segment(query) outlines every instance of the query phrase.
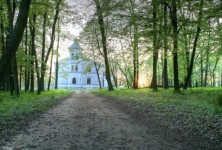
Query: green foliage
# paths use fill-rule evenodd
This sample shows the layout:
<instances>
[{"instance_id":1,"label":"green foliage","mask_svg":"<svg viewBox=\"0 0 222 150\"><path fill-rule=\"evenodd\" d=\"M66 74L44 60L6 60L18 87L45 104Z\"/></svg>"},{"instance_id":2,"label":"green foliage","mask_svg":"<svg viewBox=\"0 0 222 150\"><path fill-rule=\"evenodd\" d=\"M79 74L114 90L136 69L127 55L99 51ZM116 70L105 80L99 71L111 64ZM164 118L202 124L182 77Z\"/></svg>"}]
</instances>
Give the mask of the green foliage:
<instances>
[{"instance_id":1,"label":"green foliage","mask_svg":"<svg viewBox=\"0 0 222 150\"><path fill-rule=\"evenodd\" d=\"M26 120L34 114L40 112L46 111L60 101L64 97L68 96L71 92L72 91L64 90L53 90L51 91L46 91L39 95L37 95L34 93L21 93L21 97L16 97L10 96L10 94L9 93L1 92L0 95L1 99L0 100L0 134L6 129L12 128L13 127L18 124L19 124L20 121L24 121Z\"/></svg>"}]
</instances>

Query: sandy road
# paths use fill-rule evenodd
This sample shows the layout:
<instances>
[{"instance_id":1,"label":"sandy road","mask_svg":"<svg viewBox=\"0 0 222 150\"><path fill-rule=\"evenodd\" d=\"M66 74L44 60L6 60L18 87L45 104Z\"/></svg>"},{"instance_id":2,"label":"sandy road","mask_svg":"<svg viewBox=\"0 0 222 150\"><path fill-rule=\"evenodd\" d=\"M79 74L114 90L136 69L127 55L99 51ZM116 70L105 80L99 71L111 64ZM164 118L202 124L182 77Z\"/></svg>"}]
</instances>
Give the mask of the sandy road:
<instances>
[{"instance_id":1,"label":"sandy road","mask_svg":"<svg viewBox=\"0 0 222 150\"><path fill-rule=\"evenodd\" d=\"M140 115L131 113L131 109L129 106L112 99L98 96L85 92L80 92L74 94L52 109L46 112L34 121L30 123L29 127L24 131L14 137L11 142L7 143L5 147L0 147L0 149L7 150L13 149L20 150L30 150L34 149L39 150L105 150L121 149L122 150L128 149L132 150L163 149L184 149L185 143L179 143L178 133L174 133L165 127L161 125L151 116L144 118Z\"/></svg>"}]
</instances>

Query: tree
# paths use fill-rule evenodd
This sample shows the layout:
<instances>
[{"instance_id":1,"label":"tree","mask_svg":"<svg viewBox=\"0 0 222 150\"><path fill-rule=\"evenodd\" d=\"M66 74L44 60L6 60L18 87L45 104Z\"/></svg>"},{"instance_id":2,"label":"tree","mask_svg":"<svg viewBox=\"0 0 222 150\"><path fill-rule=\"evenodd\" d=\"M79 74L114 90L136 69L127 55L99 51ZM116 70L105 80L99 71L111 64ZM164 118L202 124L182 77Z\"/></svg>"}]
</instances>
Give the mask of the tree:
<instances>
[{"instance_id":1,"label":"tree","mask_svg":"<svg viewBox=\"0 0 222 150\"><path fill-rule=\"evenodd\" d=\"M62 0L58 0L57 2L56 0L55 14L52 26L51 33L49 48L48 49L43 62L41 65L41 70L42 74L41 72L40 83L41 85L37 92L39 95L44 89L44 81L46 70L46 65L48 61L50 54L52 51L54 46L55 36L56 22L57 24L58 17L60 10L60 6L62 2Z\"/></svg>"},{"instance_id":2,"label":"tree","mask_svg":"<svg viewBox=\"0 0 222 150\"><path fill-rule=\"evenodd\" d=\"M43 30L42 35L42 47L41 62L41 71L40 84L40 88L38 89L38 93L39 93L44 90L44 72L45 74L44 69L46 67L45 60L44 61L45 57L46 41L46 26L48 13L46 10L44 13L43 25L42 30Z\"/></svg>"},{"instance_id":3,"label":"tree","mask_svg":"<svg viewBox=\"0 0 222 150\"><path fill-rule=\"evenodd\" d=\"M167 5L164 5L164 28L163 26L164 30L164 42L163 40L164 46L164 55L163 66L164 64L163 69L163 87L166 89L168 89L168 48L167 35L168 31L167 33Z\"/></svg>"},{"instance_id":4,"label":"tree","mask_svg":"<svg viewBox=\"0 0 222 150\"><path fill-rule=\"evenodd\" d=\"M109 91L113 91L114 90L113 87L111 80L111 78L109 64L108 56L107 51L107 47L106 43L107 43L106 39L105 28L103 16L103 9L101 7L101 2L98 0L94 0L96 7L96 11L98 19L98 24L99 22L100 29L102 40L102 44L104 57L105 67L105 72L108 85L108 89ZM104 4L106 4L105 1Z\"/></svg>"},{"instance_id":5,"label":"tree","mask_svg":"<svg viewBox=\"0 0 222 150\"><path fill-rule=\"evenodd\" d=\"M134 89L138 89L139 85L138 86L139 78L139 61L138 44L139 37L138 34L138 26L136 20L136 16L134 11L135 3L131 0L130 1L130 8L131 22L133 33L133 39L132 37L133 41L132 40L133 48L133 87Z\"/></svg>"},{"instance_id":6,"label":"tree","mask_svg":"<svg viewBox=\"0 0 222 150\"><path fill-rule=\"evenodd\" d=\"M0 62L0 84L2 87L4 80L5 77L9 72L10 65L9 65L13 58L13 57L10 56L15 56L15 54L17 50L22 39L23 33L26 26L27 20L28 17L31 0L21 0L19 8L18 16L14 27L13 28L8 34L8 39L4 50L1 57ZM13 24L13 20L11 19L10 18L10 23ZM8 0L7 0L7 2L11 2Z\"/></svg>"},{"instance_id":7,"label":"tree","mask_svg":"<svg viewBox=\"0 0 222 150\"><path fill-rule=\"evenodd\" d=\"M58 50L59 50L60 36L60 30L58 30L57 41L58 43L57 42L56 54L56 58L55 73L55 89L58 89L58 78L59 64L58 57L59 59L59 54ZM58 19L58 29L60 28L60 24L59 23L60 19Z\"/></svg>"},{"instance_id":8,"label":"tree","mask_svg":"<svg viewBox=\"0 0 222 150\"><path fill-rule=\"evenodd\" d=\"M195 57L197 44L201 29L202 16L203 4L203 0L201 0L200 3L199 10L199 14L197 26L197 29L193 45L192 57L191 58L189 69L187 77L185 81L184 88L185 89L187 89L188 84L192 74L194 63L194 59Z\"/></svg>"},{"instance_id":9,"label":"tree","mask_svg":"<svg viewBox=\"0 0 222 150\"><path fill-rule=\"evenodd\" d=\"M18 75L16 55L14 54L13 53L12 57L10 69L9 71L10 75L9 74L10 82L10 91L12 95L19 96L19 90L18 79ZM6 1L8 12L7 10L8 14L8 33L9 33L13 31L13 22L15 13L16 5L17 1L15 0L12 3L12 5L10 1ZM7 35L6 40L6 44L9 44L7 43L8 41L8 36L10 35Z\"/></svg>"},{"instance_id":10,"label":"tree","mask_svg":"<svg viewBox=\"0 0 222 150\"><path fill-rule=\"evenodd\" d=\"M157 4L155 0L152 1L153 11L153 74L152 85L153 91L157 91L158 90L157 87L157 66L158 54L157 39L157 14L156 10L157 12Z\"/></svg>"},{"instance_id":11,"label":"tree","mask_svg":"<svg viewBox=\"0 0 222 150\"><path fill-rule=\"evenodd\" d=\"M178 63L178 28L177 11L177 2L176 0L172 0L171 21L173 29L173 66L174 82L174 91L176 92L180 92L179 82L179 78Z\"/></svg>"}]
</instances>

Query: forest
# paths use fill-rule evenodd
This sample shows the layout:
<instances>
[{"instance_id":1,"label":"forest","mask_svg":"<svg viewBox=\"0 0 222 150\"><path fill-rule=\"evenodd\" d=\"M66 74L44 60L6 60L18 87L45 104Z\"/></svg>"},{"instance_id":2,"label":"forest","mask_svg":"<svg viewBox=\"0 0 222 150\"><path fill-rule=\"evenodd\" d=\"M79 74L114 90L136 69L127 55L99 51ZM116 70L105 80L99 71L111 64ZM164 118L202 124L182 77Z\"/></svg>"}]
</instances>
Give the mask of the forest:
<instances>
[{"instance_id":1,"label":"forest","mask_svg":"<svg viewBox=\"0 0 222 150\"><path fill-rule=\"evenodd\" d=\"M31 144L33 149L37 148L70 149L80 148L93 149L123 148L128 149L145 149L153 146L157 149L221 149L222 123L222 63L221 59L222 53L222 0L216 0L72 0L0 0L0 148L5 150L14 144L6 142L12 138L31 139L17 145L29 149ZM90 59L93 63L97 71L103 69L107 82L108 87L103 89L85 90L66 90L58 88L59 71L60 67L59 63L69 51L64 45L77 38L85 58ZM14 136L27 128L31 134L21 133L26 138ZM76 145L68 147L73 138ZM5 148L1 146L5 144L10 146Z\"/></svg>"},{"instance_id":2,"label":"forest","mask_svg":"<svg viewBox=\"0 0 222 150\"><path fill-rule=\"evenodd\" d=\"M173 86L175 92L180 92L180 88L186 89L190 87L194 87L221 86L221 64L220 60L221 46L221 23L222 21L220 8L222 4L218 1L185 1L169 1L165 0L143 1L137 1L130 0L124 1L96 3L96 12L97 16L91 18L87 23L80 35L81 39L85 46L89 49L88 56L94 57L98 60L105 56L107 51L108 62L109 66L107 64L105 69L110 70L114 82L113 86L118 87L118 84L123 84L128 87L132 87L136 89L142 86L150 86L155 92L160 87L168 88ZM109 84L109 90L112 90L111 84ZM107 77L110 76L106 73Z\"/></svg>"},{"instance_id":3,"label":"forest","mask_svg":"<svg viewBox=\"0 0 222 150\"><path fill-rule=\"evenodd\" d=\"M79 36L79 40L85 52L85 56L95 61L96 66L103 66L108 84L108 90L113 90L113 87L123 86L136 89L142 87L150 87L156 92L160 86L166 89L173 86L175 92L180 92L180 88L186 89L190 87L222 86L222 71L220 58L222 49L221 22L222 24L221 11L221 1L185 0L181 1L171 0L156 0L150 1L140 0L136 1L132 0L102 1L97 0L93 1L71 2L62 0L50 1L33 0L33 1L2 0L0 4L0 9L1 13L0 18L1 29L0 44L1 51L0 68L0 83L2 91L10 91L12 95L18 96L20 90L33 92L36 88L38 94L45 90L50 88L53 81L54 88L57 89L59 50L59 42L60 38L67 38L67 34L61 32L64 25L68 23L79 24L82 28ZM73 16L67 17L69 13L73 13ZM54 63L56 70L52 70Z\"/></svg>"}]
</instances>

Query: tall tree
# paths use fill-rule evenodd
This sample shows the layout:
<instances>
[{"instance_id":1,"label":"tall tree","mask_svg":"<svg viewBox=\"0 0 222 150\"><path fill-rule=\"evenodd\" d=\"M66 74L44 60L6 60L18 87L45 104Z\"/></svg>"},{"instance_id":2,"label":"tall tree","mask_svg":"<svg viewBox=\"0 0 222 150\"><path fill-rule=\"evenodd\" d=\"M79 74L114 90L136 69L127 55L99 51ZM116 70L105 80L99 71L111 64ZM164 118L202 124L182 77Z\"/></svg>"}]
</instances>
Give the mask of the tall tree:
<instances>
[{"instance_id":1,"label":"tall tree","mask_svg":"<svg viewBox=\"0 0 222 150\"><path fill-rule=\"evenodd\" d=\"M205 60L206 58L205 67L205 75L204 82L204 86L205 88L208 84L208 77L209 63L210 48L211 34L211 22L209 18L208 23L208 30L209 28L208 33L208 39L206 49L206 56Z\"/></svg>"},{"instance_id":2,"label":"tall tree","mask_svg":"<svg viewBox=\"0 0 222 150\"><path fill-rule=\"evenodd\" d=\"M49 75L48 86L47 90L49 91L50 89L52 76L52 65L54 52L52 49L50 61L49 71Z\"/></svg>"},{"instance_id":3,"label":"tall tree","mask_svg":"<svg viewBox=\"0 0 222 150\"><path fill-rule=\"evenodd\" d=\"M43 22L42 33L42 46L41 61L41 70L40 85L40 89L38 90L38 94L39 93L44 90L44 70L42 70L45 66L46 65L44 59L45 59L45 55L46 39L46 25L48 13L49 12L45 11L44 16Z\"/></svg>"},{"instance_id":4,"label":"tall tree","mask_svg":"<svg viewBox=\"0 0 222 150\"><path fill-rule=\"evenodd\" d=\"M11 81L10 86L11 84L10 89L12 95L19 96L18 74L17 65L16 55L14 54L10 57L12 57L11 62L11 66L9 71L10 73L10 83ZM17 3L17 1L15 0L13 0L11 4L11 1L6 1L8 12L7 10L8 14L8 33L12 32L13 30L13 24L15 12L16 7ZM8 41L8 36L10 35L7 35L6 40L6 44L9 44L7 43Z\"/></svg>"},{"instance_id":5,"label":"tall tree","mask_svg":"<svg viewBox=\"0 0 222 150\"><path fill-rule=\"evenodd\" d=\"M19 8L18 16L16 22L14 27L13 25L13 29L8 33L8 39L6 44L5 49L2 54L0 61L0 83L1 87L3 85L3 81L9 70L11 62L13 58L10 56L15 56L15 54L18 48L22 38L23 34L27 21L30 5L31 0L21 0ZM5 1L8 2L9 2L9 0ZM13 24L13 20L9 20L12 21Z\"/></svg>"},{"instance_id":6,"label":"tall tree","mask_svg":"<svg viewBox=\"0 0 222 150\"><path fill-rule=\"evenodd\" d=\"M153 72L152 85L153 91L157 91L158 90L157 85L157 68L158 54L157 39L157 4L156 0L154 0L152 1L153 11Z\"/></svg>"},{"instance_id":7,"label":"tall tree","mask_svg":"<svg viewBox=\"0 0 222 150\"><path fill-rule=\"evenodd\" d=\"M195 37L193 45L193 49L190 63L189 68L188 74L186 80L185 79L184 89L187 89L189 81L191 78L191 77L193 70L194 62L196 51L197 44L199 37L201 29L202 16L203 4L203 0L200 1L199 11L199 15L197 24L197 28Z\"/></svg>"},{"instance_id":8,"label":"tall tree","mask_svg":"<svg viewBox=\"0 0 222 150\"><path fill-rule=\"evenodd\" d=\"M163 40L164 46L164 53L163 68L163 83L164 89L168 89L168 48L167 35L168 31L167 33L167 27L168 29L167 24L167 5L164 5L164 28L163 26L164 30L164 40L163 38L164 42Z\"/></svg>"},{"instance_id":9,"label":"tall tree","mask_svg":"<svg viewBox=\"0 0 222 150\"><path fill-rule=\"evenodd\" d=\"M172 0L171 16L171 20L173 28L173 66L174 82L174 91L176 92L180 92L179 82L179 78L178 61L178 27L177 10L177 0Z\"/></svg>"},{"instance_id":10,"label":"tall tree","mask_svg":"<svg viewBox=\"0 0 222 150\"><path fill-rule=\"evenodd\" d=\"M58 89L58 78L59 64L58 57L59 59L59 51L60 37L60 29L59 31L60 25L60 19L58 19L58 30L57 41L56 56L55 72L55 89Z\"/></svg>"},{"instance_id":11,"label":"tall tree","mask_svg":"<svg viewBox=\"0 0 222 150\"><path fill-rule=\"evenodd\" d=\"M100 28L101 35L102 39L102 44L104 57L105 65L105 72L108 85L108 89L109 91L113 91L114 90L111 80L111 76L110 72L109 63L107 49L107 42L106 38L105 27L103 15L103 10L105 10L101 8L101 4L100 0L94 0L96 7L96 14L97 12L98 21ZM106 4L105 1L104 3Z\"/></svg>"},{"instance_id":12,"label":"tall tree","mask_svg":"<svg viewBox=\"0 0 222 150\"><path fill-rule=\"evenodd\" d=\"M30 81L30 67L29 69L30 64L29 61L30 63L29 58L28 43L28 31L27 26L26 24L25 33L25 65L26 63L25 68L25 77L24 81L25 79L24 85L26 93L29 89Z\"/></svg>"},{"instance_id":13,"label":"tall tree","mask_svg":"<svg viewBox=\"0 0 222 150\"><path fill-rule=\"evenodd\" d=\"M46 65L48 61L51 51L52 52L54 45L55 37L56 25L58 18L58 17L60 10L60 6L62 2L62 0L58 0L57 2L56 0L55 14L52 26L52 29L51 34L49 47L45 56L44 60L42 64L41 71L42 72L40 81L41 87L42 88L38 89L37 93L40 94L44 89L45 88L41 85L44 85L44 80L46 72Z\"/></svg>"}]
</instances>

